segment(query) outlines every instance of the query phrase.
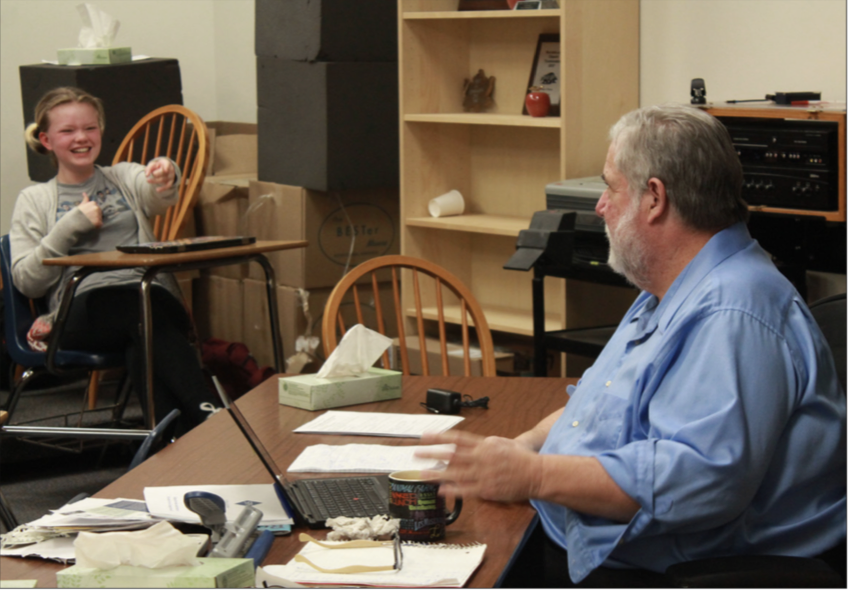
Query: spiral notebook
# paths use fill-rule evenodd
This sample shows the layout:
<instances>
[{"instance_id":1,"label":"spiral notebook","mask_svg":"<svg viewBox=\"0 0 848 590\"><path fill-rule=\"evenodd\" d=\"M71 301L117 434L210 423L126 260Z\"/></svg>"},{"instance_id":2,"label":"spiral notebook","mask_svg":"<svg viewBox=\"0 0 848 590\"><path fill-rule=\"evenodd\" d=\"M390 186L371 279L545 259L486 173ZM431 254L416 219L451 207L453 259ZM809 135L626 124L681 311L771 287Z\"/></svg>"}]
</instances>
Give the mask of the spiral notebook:
<instances>
[{"instance_id":1,"label":"spiral notebook","mask_svg":"<svg viewBox=\"0 0 848 590\"><path fill-rule=\"evenodd\" d=\"M262 587L264 581L269 586L286 586L286 581L309 586L336 586L413 587L463 587L482 562L487 546L477 543L469 545L402 543L402 568L398 571L385 571L353 574L323 573L304 563L296 562L293 558L287 565L270 565L257 569L256 586ZM326 549L312 543L306 543L299 553L320 567L335 569L353 565L372 566L391 566L394 561L392 548L388 546L380 548L352 548L340 550Z\"/></svg>"}]
</instances>

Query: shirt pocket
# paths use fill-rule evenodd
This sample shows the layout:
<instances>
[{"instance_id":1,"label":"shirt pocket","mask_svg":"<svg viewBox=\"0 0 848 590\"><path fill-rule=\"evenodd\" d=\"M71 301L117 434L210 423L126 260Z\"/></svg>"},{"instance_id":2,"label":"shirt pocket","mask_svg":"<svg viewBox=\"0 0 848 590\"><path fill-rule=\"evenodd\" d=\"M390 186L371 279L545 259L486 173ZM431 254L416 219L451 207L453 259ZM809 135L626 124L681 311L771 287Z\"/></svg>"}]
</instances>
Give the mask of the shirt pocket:
<instances>
[{"instance_id":1,"label":"shirt pocket","mask_svg":"<svg viewBox=\"0 0 848 590\"><path fill-rule=\"evenodd\" d=\"M606 391L602 391L597 394L597 399L593 409L591 418L588 420L582 436L581 445L592 452L601 452L616 449L629 416L629 400Z\"/></svg>"}]
</instances>

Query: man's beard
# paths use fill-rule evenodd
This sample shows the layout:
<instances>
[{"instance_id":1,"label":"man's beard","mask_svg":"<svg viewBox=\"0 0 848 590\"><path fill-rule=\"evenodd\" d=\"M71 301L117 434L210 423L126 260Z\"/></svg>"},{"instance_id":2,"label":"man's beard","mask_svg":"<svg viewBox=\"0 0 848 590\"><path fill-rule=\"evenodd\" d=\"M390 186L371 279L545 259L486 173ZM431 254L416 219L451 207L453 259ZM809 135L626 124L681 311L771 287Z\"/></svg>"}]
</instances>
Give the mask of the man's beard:
<instances>
[{"instance_id":1,"label":"man's beard","mask_svg":"<svg viewBox=\"0 0 848 590\"><path fill-rule=\"evenodd\" d=\"M644 239L638 235L635 222L638 214L638 200L635 200L619 221L614 236L610 231L609 226L605 224L605 232L610 246L609 250L608 263L612 270L622 275L632 284L644 290L647 286L647 254Z\"/></svg>"}]
</instances>

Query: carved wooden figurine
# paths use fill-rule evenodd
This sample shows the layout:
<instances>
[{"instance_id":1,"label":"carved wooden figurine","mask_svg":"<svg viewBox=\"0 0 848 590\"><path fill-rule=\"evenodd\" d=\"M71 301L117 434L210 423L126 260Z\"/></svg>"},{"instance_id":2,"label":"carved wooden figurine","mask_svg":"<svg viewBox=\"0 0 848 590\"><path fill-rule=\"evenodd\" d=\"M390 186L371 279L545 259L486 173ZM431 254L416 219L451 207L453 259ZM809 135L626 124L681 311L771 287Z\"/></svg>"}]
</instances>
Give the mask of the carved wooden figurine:
<instances>
[{"instance_id":1,"label":"carved wooden figurine","mask_svg":"<svg viewBox=\"0 0 848 590\"><path fill-rule=\"evenodd\" d=\"M494 104L493 96L495 83L495 76L487 77L481 68L471 80L465 78L464 85L464 94L463 107L465 112L481 112L491 108Z\"/></svg>"}]
</instances>

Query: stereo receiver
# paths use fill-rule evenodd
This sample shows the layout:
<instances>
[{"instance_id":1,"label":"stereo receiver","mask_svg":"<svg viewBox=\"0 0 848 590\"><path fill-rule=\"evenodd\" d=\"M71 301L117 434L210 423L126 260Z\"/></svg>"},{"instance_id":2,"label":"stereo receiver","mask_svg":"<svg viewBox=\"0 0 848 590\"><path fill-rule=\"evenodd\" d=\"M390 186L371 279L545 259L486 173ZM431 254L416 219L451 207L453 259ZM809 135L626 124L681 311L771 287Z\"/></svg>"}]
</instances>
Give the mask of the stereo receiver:
<instances>
[{"instance_id":1,"label":"stereo receiver","mask_svg":"<svg viewBox=\"0 0 848 590\"><path fill-rule=\"evenodd\" d=\"M820 121L718 117L727 128L743 167L744 177L742 195L749 205L805 210L834 211L838 209L838 123L831 121Z\"/></svg>"}]
</instances>

